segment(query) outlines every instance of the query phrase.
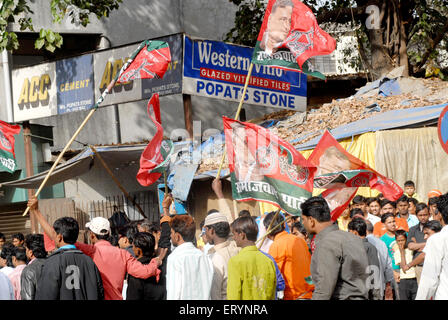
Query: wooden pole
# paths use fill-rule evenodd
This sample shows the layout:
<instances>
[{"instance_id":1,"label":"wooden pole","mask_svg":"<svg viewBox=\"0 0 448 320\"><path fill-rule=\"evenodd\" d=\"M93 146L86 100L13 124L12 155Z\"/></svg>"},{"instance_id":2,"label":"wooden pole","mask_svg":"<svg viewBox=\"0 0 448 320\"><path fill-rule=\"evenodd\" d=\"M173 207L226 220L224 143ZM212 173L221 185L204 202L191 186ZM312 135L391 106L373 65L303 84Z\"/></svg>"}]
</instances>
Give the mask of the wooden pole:
<instances>
[{"instance_id":1,"label":"wooden pole","mask_svg":"<svg viewBox=\"0 0 448 320\"><path fill-rule=\"evenodd\" d=\"M114 181L123 193L139 211L146 219L147 217L143 210L138 203L137 204L134 200L124 188L115 176L104 160L101 156L93 146L89 146L94 153L98 158L103 166Z\"/></svg>"},{"instance_id":2,"label":"wooden pole","mask_svg":"<svg viewBox=\"0 0 448 320\"><path fill-rule=\"evenodd\" d=\"M192 142L193 140L193 129L192 110L191 95L187 94L183 94L182 96L183 98L184 116L185 128L189 135L189 140L190 138Z\"/></svg>"},{"instance_id":3,"label":"wooden pole","mask_svg":"<svg viewBox=\"0 0 448 320\"><path fill-rule=\"evenodd\" d=\"M25 121L23 124L24 149L25 153L26 169L26 176L29 177L33 176L34 172L33 159L32 153L31 134L31 129L29 121ZM31 229L31 233L36 233L38 229L38 225L36 220L34 216L31 216L30 219ZM28 196L28 200L32 198L34 194L35 189L27 189Z\"/></svg>"},{"instance_id":4,"label":"wooden pole","mask_svg":"<svg viewBox=\"0 0 448 320\"><path fill-rule=\"evenodd\" d=\"M47 174L44 180L35 194L35 196L38 196L48 180L66 151L70 146L83 128L88 121L93 115L96 110L97 110L99 106L104 100L107 94L109 94L120 76L130 65L137 54L145 45L146 41L143 41L134 52L131 57L123 66L112 81L109 84L97 101L96 103L87 116L73 135L62 151L59 155ZM28 206L22 216L24 216L29 212L29 208Z\"/></svg>"},{"instance_id":5,"label":"wooden pole","mask_svg":"<svg viewBox=\"0 0 448 320\"><path fill-rule=\"evenodd\" d=\"M245 95L246 93L250 78L253 68L253 63L251 63L249 67L248 74L247 74L245 83L242 95L236 114L234 118L234 120L238 120L241 110L244 100ZM226 155L225 149L224 151L221 160L219 168L217 174L216 179L220 178L220 175L222 167L224 163L225 153Z\"/></svg>"}]
</instances>

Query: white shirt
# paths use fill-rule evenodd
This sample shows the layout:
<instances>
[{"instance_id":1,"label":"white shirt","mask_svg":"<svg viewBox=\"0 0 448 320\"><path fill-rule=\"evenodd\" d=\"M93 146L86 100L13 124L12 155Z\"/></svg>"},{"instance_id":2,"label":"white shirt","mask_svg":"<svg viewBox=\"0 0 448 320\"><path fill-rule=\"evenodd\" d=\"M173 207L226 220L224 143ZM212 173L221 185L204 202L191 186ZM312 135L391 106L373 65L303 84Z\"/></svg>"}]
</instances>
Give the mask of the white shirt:
<instances>
[{"instance_id":1,"label":"white shirt","mask_svg":"<svg viewBox=\"0 0 448 320\"><path fill-rule=\"evenodd\" d=\"M2 268L1 267L0 272L1 272L7 276L9 277L9 276L14 270L14 268L7 266L6 266Z\"/></svg>"},{"instance_id":2,"label":"white shirt","mask_svg":"<svg viewBox=\"0 0 448 320\"><path fill-rule=\"evenodd\" d=\"M386 282L390 282L394 283L394 276L392 266L392 260L388 253L388 249L386 245L383 241L376 237L372 234L365 236L369 243L370 243L376 247L380 264L380 273L379 271L381 293L384 293Z\"/></svg>"},{"instance_id":3,"label":"white shirt","mask_svg":"<svg viewBox=\"0 0 448 320\"><path fill-rule=\"evenodd\" d=\"M420 280L416 297L416 300L430 300L431 298L435 300L448 300L448 226L444 226L440 232L435 234L428 238L423 252L425 253L425 258Z\"/></svg>"},{"instance_id":4,"label":"white shirt","mask_svg":"<svg viewBox=\"0 0 448 320\"><path fill-rule=\"evenodd\" d=\"M167 300L209 300L210 298L213 275L213 265L211 259L200 250L194 246L191 242L185 242L175 248L167 258L167 271L166 278Z\"/></svg>"},{"instance_id":5,"label":"white shirt","mask_svg":"<svg viewBox=\"0 0 448 320\"><path fill-rule=\"evenodd\" d=\"M368 212L367 220L371 222L373 226L378 222L382 221L380 220L382 219L378 217L369 213Z\"/></svg>"},{"instance_id":6,"label":"white shirt","mask_svg":"<svg viewBox=\"0 0 448 320\"><path fill-rule=\"evenodd\" d=\"M14 294L14 290L10 280L9 279L3 272L0 272L0 300L15 300ZM3 270L4 268L0 269Z\"/></svg>"}]
</instances>

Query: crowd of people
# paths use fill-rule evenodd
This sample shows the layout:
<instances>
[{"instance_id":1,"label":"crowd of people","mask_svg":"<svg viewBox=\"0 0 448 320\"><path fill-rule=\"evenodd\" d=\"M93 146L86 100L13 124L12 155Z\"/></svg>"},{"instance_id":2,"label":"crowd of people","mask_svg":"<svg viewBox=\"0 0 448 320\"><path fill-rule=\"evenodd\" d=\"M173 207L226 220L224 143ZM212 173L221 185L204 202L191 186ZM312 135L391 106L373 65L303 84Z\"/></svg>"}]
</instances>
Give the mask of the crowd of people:
<instances>
[{"instance_id":1,"label":"crowd of people","mask_svg":"<svg viewBox=\"0 0 448 320\"><path fill-rule=\"evenodd\" d=\"M204 220L199 223L189 214L170 215L169 209L174 199L167 193L162 203L163 211L158 222L148 220L130 221L124 213L117 212L110 218L96 217L86 224L87 234L85 241L79 241L80 227L77 221L70 217L60 217L51 226L40 210L36 196L29 200L30 213L43 230L43 234L14 234L9 242L0 232L0 300L246 300L328 300L332 299L381 300L448 299L448 267L445 257L448 239L445 226L448 222L448 195L433 189L428 195L428 203L423 203L415 191L414 182L406 181L403 195L396 201L387 200L382 193L372 199L357 195L339 218L334 222L327 202L321 197L311 197L301 205L302 215L298 217L289 215L277 210L256 216L246 209L234 214L225 201L220 179L215 179L211 185L217 197L217 208L209 211ZM197 225L201 231L197 237Z\"/></svg>"}]
</instances>

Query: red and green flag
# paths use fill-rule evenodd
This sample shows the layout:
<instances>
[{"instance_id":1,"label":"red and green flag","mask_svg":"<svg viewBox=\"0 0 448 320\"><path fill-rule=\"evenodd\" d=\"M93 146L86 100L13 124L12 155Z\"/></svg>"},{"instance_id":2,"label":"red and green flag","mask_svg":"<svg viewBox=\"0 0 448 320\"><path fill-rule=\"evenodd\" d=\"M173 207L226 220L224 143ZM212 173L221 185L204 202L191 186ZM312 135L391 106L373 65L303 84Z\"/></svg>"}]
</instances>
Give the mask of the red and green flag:
<instances>
[{"instance_id":1,"label":"red and green flag","mask_svg":"<svg viewBox=\"0 0 448 320\"><path fill-rule=\"evenodd\" d=\"M314 174L316 169L290 144L276 136L267 129L257 125L223 117L227 156L231 176L232 194L234 199L240 201L256 200L270 203L293 215L301 215L300 205L312 195Z\"/></svg>"},{"instance_id":2,"label":"red and green flag","mask_svg":"<svg viewBox=\"0 0 448 320\"><path fill-rule=\"evenodd\" d=\"M147 110L149 117L156 127L157 131L142 153L140 160L140 167L137 176L137 181L143 186L149 186L158 180L164 171L166 171L169 164L169 159L173 151L173 142L170 140L163 140L163 129L160 118L160 107L159 96L157 93L152 95L151 99L149 100Z\"/></svg>"},{"instance_id":3,"label":"red and green flag","mask_svg":"<svg viewBox=\"0 0 448 320\"><path fill-rule=\"evenodd\" d=\"M117 80L117 83L123 83L137 79L143 79L162 78L166 71L171 60L171 56L169 46L166 42L160 41L155 41L147 40L143 48L130 58L133 59L129 66L126 67L125 71L121 74Z\"/></svg>"},{"instance_id":4,"label":"red and green flag","mask_svg":"<svg viewBox=\"0 0 448 320\"><path fill-rule=\"evenodd\" d=\"M0 167L5 171L12 173L16 170L16 164L14 147L15 141L15 135L20 133L21 127L18 125L12 125L0 120Z\"/></svg>"},{"instance_id":5,"label":"red and green flag","mask_svg":"<svg viewBox=\"0 0 448 320\"><path fill-rule=\"evenodd\" d=\"M356 193L359 187L369 187L377 190L383 194L389 200L396 201L403 193L402 188L392 180L380 174L359 159L352 155L344 149L330 133L327 129L308 159L310 163L316 166L317 170L314 179L314 187L319 188L326 189L321 195L326 199L332 211L332 216L333 220L337 219L347 206Z\"/></svg>"},{"instance_id":6,"label":"red and green flag","mask_svg":"<svg viewBox=\"0 0 448 320\"><path fill-rule=\"evenodd\" d=\"M318 78L325 79L325 75L314 69L308 59L314 56L331 54L336 49L336 41L327 33L320 28L314 14L309 7L298 0L269 0L252 58L252 63L258 64L269 65L284 69L296 71L298 69L307 74Z\"/></svg>"}]
</instances>

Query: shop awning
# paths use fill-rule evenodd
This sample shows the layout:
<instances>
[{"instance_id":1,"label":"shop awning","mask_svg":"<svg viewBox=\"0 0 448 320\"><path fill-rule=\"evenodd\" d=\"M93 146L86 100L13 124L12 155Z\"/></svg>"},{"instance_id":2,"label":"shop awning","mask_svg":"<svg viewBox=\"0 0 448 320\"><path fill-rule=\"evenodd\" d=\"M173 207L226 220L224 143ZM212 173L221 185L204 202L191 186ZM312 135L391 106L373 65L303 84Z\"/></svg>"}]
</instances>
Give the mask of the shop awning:
<instances>
[{"instance_id":1,"label":"shop awning","mask_svg":"<svg viewBox=\"0 0 448 320\"><path fill-rule=\"evenodd\" d=\"M96 156L90 148L87 147L77 155L66 162L58 165L46 183L46 186L54 185L81 175L87 173L94 165ZM124 167L138 163L142 152L146 146L146 144L139 144L137 145L115 146L101 146L95 147L96 150L111 169ZM9 187L31 189L38 189L49 171L48 170L32 176L22 179L0 183L0 187Z\"/></svg>"}]
</instances>

